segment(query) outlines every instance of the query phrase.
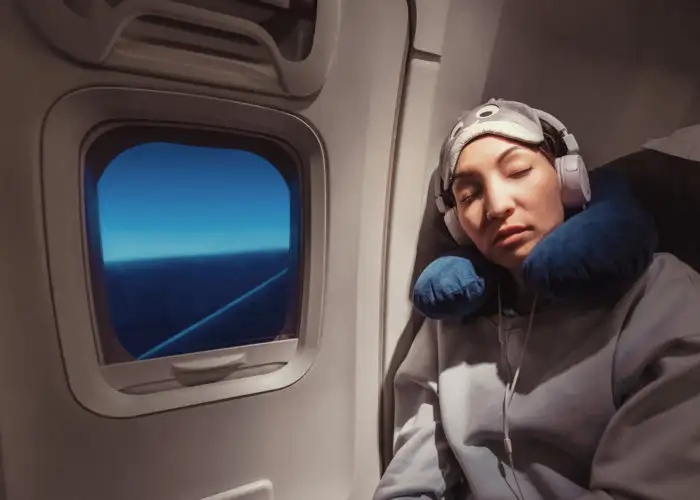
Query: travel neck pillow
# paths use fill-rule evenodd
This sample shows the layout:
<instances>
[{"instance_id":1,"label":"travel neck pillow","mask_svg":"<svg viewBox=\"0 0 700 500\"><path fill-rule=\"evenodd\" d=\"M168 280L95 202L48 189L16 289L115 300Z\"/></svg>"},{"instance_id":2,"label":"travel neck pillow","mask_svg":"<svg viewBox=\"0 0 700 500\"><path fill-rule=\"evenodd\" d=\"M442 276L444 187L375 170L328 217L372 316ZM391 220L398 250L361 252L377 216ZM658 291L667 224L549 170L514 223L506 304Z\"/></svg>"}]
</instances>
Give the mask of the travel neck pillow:
<instances>
[{"instance_id":1,"label":"travel neck pillow","mask_svg":"<svg viewBox=\"0 0 700 500\"><path fill-rule=\"evenodd\" d=\"M624 290L639 278L652 261L657 245L657 233L653 218L637 203L623 178L614 172L598 169L590 173L592 197L586 209L566 212L564 221L538 243L522 264L522 277L527 289L543 297L557 299L569 299L590 297L617 290ZM474 246L465 246L430 263L419 276L413 290L413 303L416 309L429 318L438 319L476 314L488 302L503 269L487 261Z\"/></svg>"}]
</instances>

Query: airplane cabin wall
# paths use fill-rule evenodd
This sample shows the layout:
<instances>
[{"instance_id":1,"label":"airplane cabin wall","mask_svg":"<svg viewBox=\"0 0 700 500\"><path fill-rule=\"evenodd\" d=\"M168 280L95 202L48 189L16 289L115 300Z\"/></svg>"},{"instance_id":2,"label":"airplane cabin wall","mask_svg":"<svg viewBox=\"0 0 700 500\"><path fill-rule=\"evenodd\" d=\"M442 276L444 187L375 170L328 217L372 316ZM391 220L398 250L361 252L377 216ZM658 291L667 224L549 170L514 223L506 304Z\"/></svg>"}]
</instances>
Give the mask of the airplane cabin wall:
<instances>
[{"instance_id":1,"label":"airplane cabin wall","mask_svg":"<svg viewBox=\"0 0 700 500\"><path fill-rule=\"evenodd\" d=\"M386 203L408 31L408 10L405 0L343 0L339 43L324 89L311 99L291 100L84 66L70 61L44 43L27 24L16 2L0 2L0 59L5 66L0 84L2 88L0 187L0 277L0 422L5 500L34 500L48 498L197 500L264 479L272 481L274 498L286 500L368 499L378 479L377 419L381 353L379 344ZM41 170L40 149L43 121L48 109L63 95L75 89L106 85L160 89L263 104L301 114L320 132L328 157L328 233L326 285L323 299L321 345L311 370L294 385L277 391L131 418L111 418L95 414L79 404L69 386L61 351L48 268ZM264 494L239 498L273 498Z\"/></svg>"}]
</instances>

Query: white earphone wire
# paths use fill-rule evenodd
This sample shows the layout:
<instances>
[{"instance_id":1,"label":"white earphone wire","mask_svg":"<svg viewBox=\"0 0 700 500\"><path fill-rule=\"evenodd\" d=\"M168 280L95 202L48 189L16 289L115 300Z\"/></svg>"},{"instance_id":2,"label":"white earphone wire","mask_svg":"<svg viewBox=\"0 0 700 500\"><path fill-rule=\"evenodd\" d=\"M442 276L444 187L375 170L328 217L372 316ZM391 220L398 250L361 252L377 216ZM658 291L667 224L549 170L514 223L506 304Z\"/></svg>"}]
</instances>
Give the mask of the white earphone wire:
<instances>
[{"instance_id":1,"label":"white earphone wire","mask_svg":"<svg viewBox=\"0 0 700 500\"><path fill-rule=\"evenodd\" d=\"M512 442L510 438L510 429L507 415L507 411L512 401L516 388L530 336L534 319L534 314L538 296L535 295L531 309L529 320L524 343L522 348L514 377L512 373L507 351L508 343L504 336L502 324L502 304L500 282L497 285L498 311L498 337L501 348L501 354L505 361L509 379L506 385L503 400L503 422L504 446L507 454L519 494L518 496L506 478L506 483L511 491L518 500L526 500L519 483L515 469L513 455L513 449Z\"/></svg>"}]
</instances>

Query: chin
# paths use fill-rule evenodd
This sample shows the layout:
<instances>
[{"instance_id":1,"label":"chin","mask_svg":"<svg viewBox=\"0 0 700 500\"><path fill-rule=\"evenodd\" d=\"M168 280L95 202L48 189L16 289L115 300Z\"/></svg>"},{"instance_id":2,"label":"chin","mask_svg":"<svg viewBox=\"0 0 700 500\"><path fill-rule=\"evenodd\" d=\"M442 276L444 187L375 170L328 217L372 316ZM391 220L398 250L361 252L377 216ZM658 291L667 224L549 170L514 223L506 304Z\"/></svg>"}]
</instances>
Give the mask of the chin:
<instances>
[{"instance_id":1,"label":"chin","mask_svg":"<svg viewBox=\"0 0 700 500\"><path fill-rule=\"evenodd\" d=\"M500 256L500 258L492 260L497 264L506 269L512 271L519 269L523 262L525 257L521 257L513 255L507 256Z\"/></svg>"},{"instance_id":2,"label":"chin","mask_svg":"<svg viewBox=\"0 0 700 500\"><path fill-rule=\"evenodd\" d=\"M519 269L523 262L527 257L537 242L529 241L513 249L498 249L490 260L495 263L509 270L514 270Z\"/></svg>"}]
</instances>

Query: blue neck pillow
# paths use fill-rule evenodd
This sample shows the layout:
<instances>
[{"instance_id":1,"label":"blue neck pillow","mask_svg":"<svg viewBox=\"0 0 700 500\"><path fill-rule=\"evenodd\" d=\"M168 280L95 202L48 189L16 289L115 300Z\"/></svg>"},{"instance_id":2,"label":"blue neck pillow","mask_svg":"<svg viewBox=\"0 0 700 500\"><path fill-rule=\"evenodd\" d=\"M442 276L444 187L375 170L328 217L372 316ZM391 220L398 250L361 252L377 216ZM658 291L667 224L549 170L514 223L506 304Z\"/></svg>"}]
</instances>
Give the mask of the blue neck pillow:
<instances>
[{"instance_id":1,"label":"blue neck pillow","mask_svg":"<svg viewBox=\"0 0 700 500\"><path fill-rule=\"evenodd\" d=\"M548 298L572 299L600 295L602 291L624 290L639 278L652 261L657 245L657 233L653 218L636 201L623 178L614 172L598 169L590 173L592 198L586 209L566 212L564 222L542 239L523 262L522 268L524 285L530 290ZM476 314L488 301L503 269L487 261L472 245L439 257L428 265L417 279L413 292L413 303L416 309L426 316L435 319Z\"/></svg>"}]
</instances>

